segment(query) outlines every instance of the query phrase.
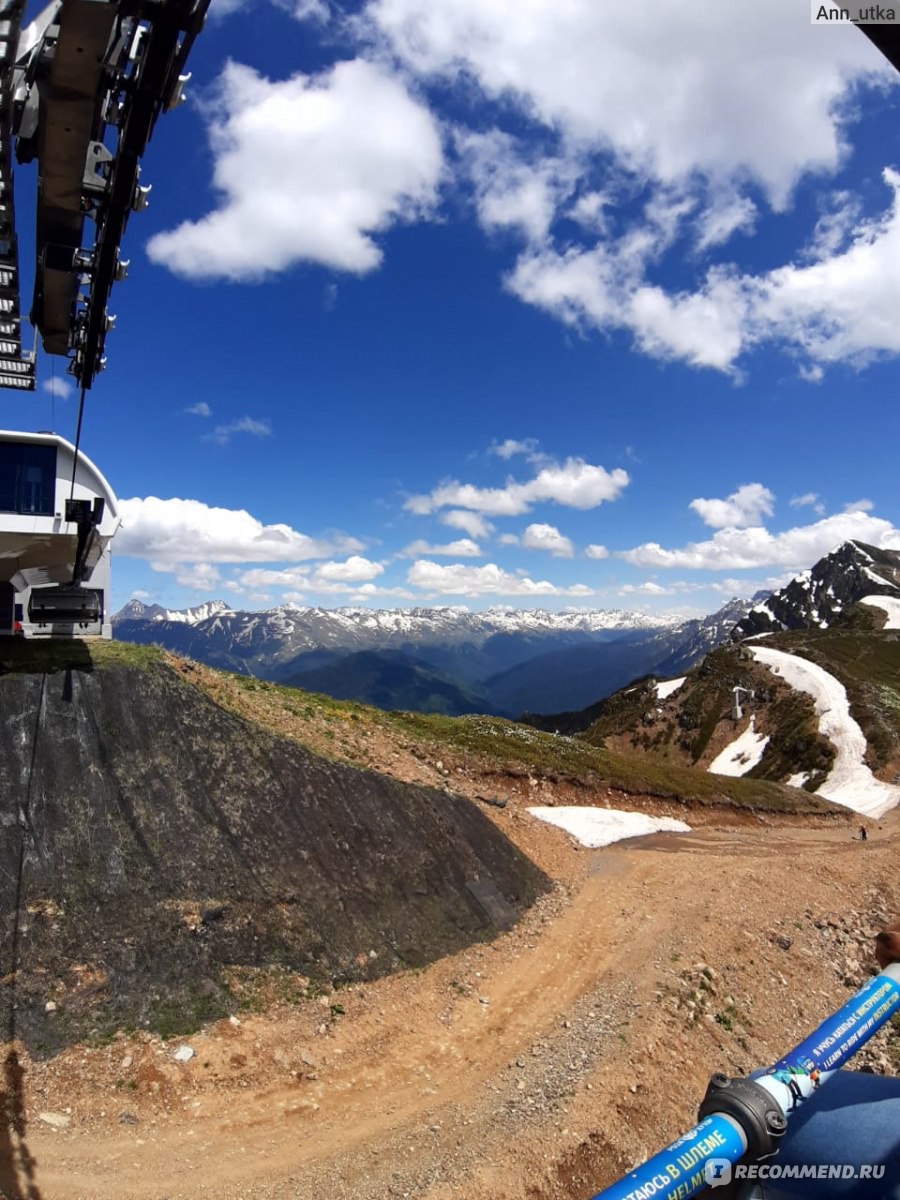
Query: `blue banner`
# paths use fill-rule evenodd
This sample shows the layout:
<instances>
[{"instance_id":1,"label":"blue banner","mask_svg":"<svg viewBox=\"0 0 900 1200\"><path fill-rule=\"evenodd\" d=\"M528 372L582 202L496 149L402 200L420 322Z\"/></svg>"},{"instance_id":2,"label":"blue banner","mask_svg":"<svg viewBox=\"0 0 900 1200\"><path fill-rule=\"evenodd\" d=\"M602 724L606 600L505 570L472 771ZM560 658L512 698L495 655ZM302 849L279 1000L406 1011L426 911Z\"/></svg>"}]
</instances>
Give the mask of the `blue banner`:
<instances>
[{"instance_id":1,"label":"blue banner","mask_svg":"<svg viewBox=\"0 0 900 1200\"><path fill-rule=\"evenodd\" d=\"M895 1013L900 1011L900 983L883 972L872 979L844 1006L819 1026L817 1030L775 1064L774 1070L798 1069L807 1073L836 1070L850 1057Z\"/></svg>"},{"instance_id":2,"label":"blue banner","mask_svg":"<svg viewBox=\"0 0 900 1200\"><path fill-rule=\"evenodd\" d=\"M753 1078L770 1093L788 1118L791 1114L894 1015L900 1013L900 964L892 964L862 987L853 998L769 1070ZM735 1121L721 1113L712 1115L625 1177L597 1195L592 1200L687 1200L719 1177L718 1170L738 1161L748 1148L745 1136Z\"/></svg>"},{"instance_id":3,"label":"blue banner","mask_svg":"<svg viewBox=\"0 0 900 1200\"><path fill-rule=\"evenodd\" d=\"M605 1200L687 1200L707 1185L706 1163L715 1160L732 1163L742 1157L746 1149L746 1139L734 1120L724 1115L714 1114L705 1119L637 1169L598 1195Z\"/></svg>"}]
</instances>

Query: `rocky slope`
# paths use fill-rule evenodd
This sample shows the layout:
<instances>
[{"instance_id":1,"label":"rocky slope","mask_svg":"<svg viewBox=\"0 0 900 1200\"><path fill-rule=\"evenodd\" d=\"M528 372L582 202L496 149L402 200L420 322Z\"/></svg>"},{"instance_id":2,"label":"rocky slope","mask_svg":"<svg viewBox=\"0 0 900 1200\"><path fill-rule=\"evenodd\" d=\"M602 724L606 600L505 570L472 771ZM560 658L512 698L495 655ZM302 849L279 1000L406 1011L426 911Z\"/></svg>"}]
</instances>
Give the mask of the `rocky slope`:
<instances>
[{"instance_id":1,"label":"rocky slope","mask_svg":"<svg viewBox=\"0 0 900 1200\"><path fill-rule=\"evenodd\" d=\"M0 677L0 907L3 927L3 1011L15 1013L16 1032L33 1048L49 1050L77 1034L143 1022L176 1028L229 1010L274 970L298 971L310 989L424 963L506 927L546 886L544 877L472 803L453 793L413 785L327 758L225 710L153 652L117 646L76 647L35 646L36 655L75 655L62 670L20 661ZM10 651L28 656L32 646L19 642Z\"/></svg>"},{"instance_id":2,"label":"rocky slope","mask_svg":"<svg viewBox=\"0 0 900 1200\"><path fill-rule=\"evenodd\" d=\"M581 711L528 721L610 750L646 755L648 761L694 766L730 776L777 781L837 799L860 812L880 812L900 797L900 637L879 627L875 611L865 604L847 609L847 624L829 629L817 628L770 634L764 640L718 647L680 680L661 683L649 676ZM809 678L821 681L813 687L801 682Z\"/></svg>"},{"instance_id":3,"label":"rocky slope","mask_svg":"<svg viewBox=\"0 0 900 1200\"><path fill-rule=\"evenodd\" d=\"M883 550L857 541L847 541L816 563L813 568L798 575L785 587L755 605L752 610L736 622L732 636L736 640L773 631L807 628L826 628L843 622L850 607L867 596L878 595L900 598L900 551Z\"/></svg>"}]
</instances>

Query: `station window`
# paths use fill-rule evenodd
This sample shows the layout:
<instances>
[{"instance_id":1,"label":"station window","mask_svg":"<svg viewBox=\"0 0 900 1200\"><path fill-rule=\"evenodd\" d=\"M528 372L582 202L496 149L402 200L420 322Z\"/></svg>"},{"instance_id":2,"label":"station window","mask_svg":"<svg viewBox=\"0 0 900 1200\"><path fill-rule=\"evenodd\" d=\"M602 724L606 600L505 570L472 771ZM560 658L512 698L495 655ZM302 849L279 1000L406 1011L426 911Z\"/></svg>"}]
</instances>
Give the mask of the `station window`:
<instances>
[{"instance_id":1,"label":"station window","mask_svg":"<svg viewBox=\"0 0 900 1200\"><path fill-rule=\"evenodd\" d=\"M55 508L57 450L55 446L13 442L0 444L0 511L24 514L53 515Z\"/></svg>"}]
</instances>

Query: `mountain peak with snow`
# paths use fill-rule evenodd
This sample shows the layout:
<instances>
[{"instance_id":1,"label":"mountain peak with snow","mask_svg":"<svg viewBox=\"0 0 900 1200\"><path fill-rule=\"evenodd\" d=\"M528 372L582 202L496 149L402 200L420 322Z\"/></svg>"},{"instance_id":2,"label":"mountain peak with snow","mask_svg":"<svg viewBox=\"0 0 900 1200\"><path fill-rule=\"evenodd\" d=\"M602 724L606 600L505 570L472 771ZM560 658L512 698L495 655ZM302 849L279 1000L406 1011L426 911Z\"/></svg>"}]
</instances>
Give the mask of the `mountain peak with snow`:
<instances>
[{"instance_id":1,"label":"mountain peak with snow","mask_svg":"<svg viewBox=\"0 0 900 1200\"><path fill-rule=\"evenodd\" d=\"M195 625L216 615L233 611L232 607L220 600L207 601L197 606L183 610L170 610L156 604L146 605L134 597L126 603L112 619L117 622L129 620L161 622L166 621L190 625Z\"/></svg>"},{"instance_id":2,"label":"mountain peak with snow","mask_svg":"<svg viewBox=\"0 0 900 1200\"><path fill-rule=\"evenodd\" d=\"M827 628L845 621L847 610L867 597L882 596L894 599L900 598L900 551L881 549L858 541L848 540L821 559L810 569L800 573L783 588L758 603L735 626L733 637L737 640L764 633L807 628Z\"/></svg>"}]
</instances>

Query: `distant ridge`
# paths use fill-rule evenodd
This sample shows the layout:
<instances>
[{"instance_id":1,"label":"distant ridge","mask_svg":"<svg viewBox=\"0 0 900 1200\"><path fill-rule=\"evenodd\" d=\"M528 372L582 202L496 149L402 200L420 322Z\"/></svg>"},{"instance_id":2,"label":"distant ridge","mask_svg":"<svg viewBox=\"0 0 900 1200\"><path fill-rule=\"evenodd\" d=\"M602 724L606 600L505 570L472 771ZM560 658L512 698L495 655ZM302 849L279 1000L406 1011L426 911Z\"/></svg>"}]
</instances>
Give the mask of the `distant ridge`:
<instances>
[{"instance_id":1,"label":"distant ridge","mask_svg":"<svg viewBox=\"0 0 900 1200\"><path fill-rule=\"evenodd\" d=\"M113 617L113 621L138 620L165 621L193 625L221 613L235 611L222 600L209 601L197 606L183 610L170 610L156 604L146 605L137 599L132 599Z\"/></svg>"},{"instance_id":2,"label":"distant ridge","mask_svg":"<svg viewBox=\"0 0 900 1200\"><path fill-rule=\"evenodd\" d=\"M496 608L474 613L462 607L397 609L323 608L287 605L260 612L238 612L219 599L181 612L132 600L113 620L114 636L123 641L160 645L212 666L392 709L449 713L479 712L515 716L524 711L542 712L581 707L649 670L680 670L728 637L734 622L748 610L748 601L733 601L708 618L689 620L673 615L651 615L619 609L558 612Z\"/></svg>"}]
</instances>

